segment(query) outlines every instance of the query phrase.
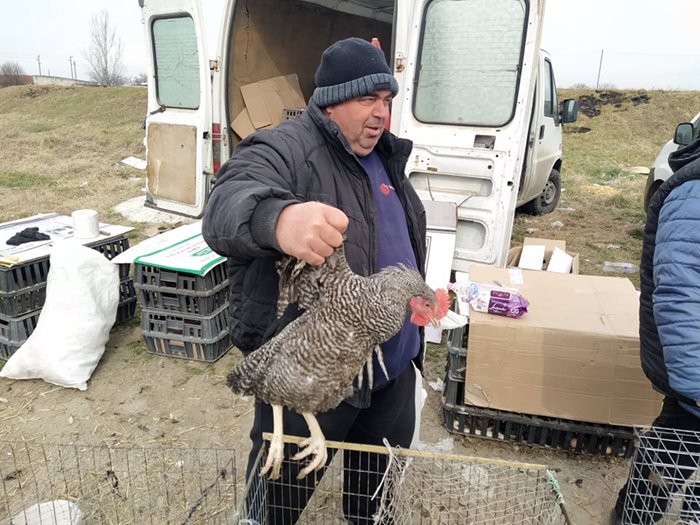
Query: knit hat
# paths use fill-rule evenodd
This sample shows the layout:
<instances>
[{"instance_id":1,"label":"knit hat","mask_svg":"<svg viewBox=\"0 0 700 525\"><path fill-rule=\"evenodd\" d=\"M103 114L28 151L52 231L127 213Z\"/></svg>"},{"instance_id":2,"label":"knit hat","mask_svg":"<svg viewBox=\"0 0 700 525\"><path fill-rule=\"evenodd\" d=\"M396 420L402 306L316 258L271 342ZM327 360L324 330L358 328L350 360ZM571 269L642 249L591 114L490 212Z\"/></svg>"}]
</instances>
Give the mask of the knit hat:
<instances>
[{"instance_id":1,"label":"knit hat","mask_svg":"<svg viewBox=\"0 0 700 525\"><path fill-rule=\"evenodd\" d=\"M358 97L370 94L382 90L390 90L394 97L398 92L398 84L391 71L381 50L365 40L353 37L336 42L325 50L322 56L320 64L315 74L315 82L317 86L312 95L311 100L321 107L337 104Z\"/></svg>"}]
</instances>

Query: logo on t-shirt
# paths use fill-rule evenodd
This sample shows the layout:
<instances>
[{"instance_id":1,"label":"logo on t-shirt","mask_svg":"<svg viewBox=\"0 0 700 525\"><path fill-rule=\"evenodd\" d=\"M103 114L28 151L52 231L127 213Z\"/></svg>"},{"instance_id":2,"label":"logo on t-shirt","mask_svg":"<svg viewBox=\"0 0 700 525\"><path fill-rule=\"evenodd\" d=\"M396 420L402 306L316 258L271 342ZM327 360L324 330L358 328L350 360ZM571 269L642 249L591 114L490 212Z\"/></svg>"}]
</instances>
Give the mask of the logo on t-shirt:
<instances>
[{"instance_id":1,"label":"logo on t-shirt","mask_svg":"<svg viewBox=\"0 0 700 525\"><path fill-rule=\"evenodd\" d=\"M380 190L383 195L389 195L392 190L394 190L395 191L393 187L388 185L385 183L381 183L379 187Z\"/></svg>"}]
</instances>

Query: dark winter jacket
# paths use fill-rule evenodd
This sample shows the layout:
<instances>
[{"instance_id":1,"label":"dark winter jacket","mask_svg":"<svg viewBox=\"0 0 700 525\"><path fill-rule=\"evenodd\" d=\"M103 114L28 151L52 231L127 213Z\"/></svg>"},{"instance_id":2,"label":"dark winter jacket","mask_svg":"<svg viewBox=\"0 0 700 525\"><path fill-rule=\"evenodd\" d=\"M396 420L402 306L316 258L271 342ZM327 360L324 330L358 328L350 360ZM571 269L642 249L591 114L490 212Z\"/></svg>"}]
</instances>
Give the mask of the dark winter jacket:
<instances>
[{"instance_id":1,"label":"dark winter jacket","mask_svg":"<svg viewBox=\"0 0 700 525\"><path fill-rule=\"evenodd\" d=\"M678 399L684 408L700 418L700 410L694 401L700 399L700 140L670 154L669 163L674 173L658 190L649 205L640 268L641 287L640 304L640 355L643 369L655 388L664 394Z\"/></svg>"},{"instance_id":2,"label":"dark winter jacket","mask_svg":"<svg viewBox=\"0 0 700 525\"><path fill-rule=\"evenodd\" d=\"M346 234L345 251L349 265L355 273L366 275L373 274L377 251L372 190L367 175L337 127L313 102L301 116L284 122L275 128L255 133L241 142L232 158L222 166L205 211L202 230L205 240L218 253L228 257L230 290L230 333L234 344L244 353L254 350L291 320L286 318L274 323L278 281L274 264L281 256L275 235L277 218L284 207L297 202L317 201L340 208L350 218ZM419 268L423 271L425 264L425 211L417 195L405 177L404 170L412 145L410 141L398 138L385 131L375 149L381 159L406 212L407 225ZM415 364L420 365L422 350Z\"/></svg>"}]
</instances>

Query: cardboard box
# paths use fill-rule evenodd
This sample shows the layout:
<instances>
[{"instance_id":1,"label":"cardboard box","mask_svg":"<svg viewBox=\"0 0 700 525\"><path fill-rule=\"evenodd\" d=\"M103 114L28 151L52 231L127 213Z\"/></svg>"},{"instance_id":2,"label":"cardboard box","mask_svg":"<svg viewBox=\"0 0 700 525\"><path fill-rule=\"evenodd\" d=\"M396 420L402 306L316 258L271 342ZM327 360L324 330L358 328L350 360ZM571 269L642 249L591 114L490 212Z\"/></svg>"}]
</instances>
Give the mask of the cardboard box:
<instances>
[{"instance_id":1,"label":"cardboard box","mask_svg":"<svg viewBox=\"0 0 700 525\"><path fill-rule=\"evenodd\" d=\"M555 250L561 250L571 257L571 266L570 273L579 274L579 257L578 253L566 252L566 242L562 240L543 239L526 237L523 241L523 246L514 247L509 250L507 258L506 266L511 267L519 267L521 262L521 256L525 247L544 246L544 253L541 270L547 269L549 265ZM537 269L528 264L525 268L529 269Z\"/></svg>"},{"instance_id":2,"label":"cardboard box","mask_svg":"<svg viewBox=\"0 0 700 525\"><path fill-rule=\"evenodd\" d=\"M456 241L457 217L457 211L456 204L451 202L423 201L426 212L427 229L426 250L426 282L432 289L446 288L449 282ZM442 330L426 325L425 330L425 337L428 342L440 343L442 338Z\"/></svg>"},{"instance_id":3,"label":"cardboard box","mask_svg":"<svg viewBox=\"0 0 700 525\"><path fill-rule=\"evenodd\" d=\"M466 404L521 413L624 426L650 424L660 411L662 398L653 390L640 365L638 333L638 294L627 278L577 275L480 266L470 267L470 278L476 282L498 282L504 286L516 288L530 302L528 312L518 320L471 310L468 344L465 395Z\"/></svg>"},{"instance_id":4,"label":"cardboard box","mask_svg":"<svg viewBox=\"0 0 700 525\"><path fill-rule=\"evenodd\" d=\"M233 119L232 126L235 132L242 138L257 130L276 126L282 121L284 110L292 108L302 108L306 106L296 73L282 76L274 77L242 86L241 91L243 98L246 107Z\"/></svg>"}]
</instances>

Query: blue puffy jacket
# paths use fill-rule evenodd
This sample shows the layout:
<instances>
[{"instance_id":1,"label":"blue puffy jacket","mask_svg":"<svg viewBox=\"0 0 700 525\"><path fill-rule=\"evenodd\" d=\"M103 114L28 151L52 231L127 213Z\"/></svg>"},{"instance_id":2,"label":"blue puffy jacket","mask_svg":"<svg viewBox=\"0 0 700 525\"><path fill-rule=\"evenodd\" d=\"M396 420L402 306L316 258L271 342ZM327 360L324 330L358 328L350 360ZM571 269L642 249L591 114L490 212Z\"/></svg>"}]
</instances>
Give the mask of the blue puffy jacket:
<instances>
[{"instance_id":1,"label":"blue puffy jacket","mask_svg":"<svg viewBox=\"0 0 700 525\"><path fill-rule=\"evenodd\" d=\"M664 394L678 399L686 410L700 418L700 409L694 401L700 400L700 140L671 154L669 161L674 173L659 189L649 205L640 269L641 283L640 312L640 354L643 368L655 388Z\"/></svg>"}]
</instances>

